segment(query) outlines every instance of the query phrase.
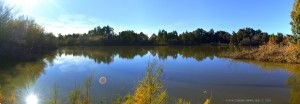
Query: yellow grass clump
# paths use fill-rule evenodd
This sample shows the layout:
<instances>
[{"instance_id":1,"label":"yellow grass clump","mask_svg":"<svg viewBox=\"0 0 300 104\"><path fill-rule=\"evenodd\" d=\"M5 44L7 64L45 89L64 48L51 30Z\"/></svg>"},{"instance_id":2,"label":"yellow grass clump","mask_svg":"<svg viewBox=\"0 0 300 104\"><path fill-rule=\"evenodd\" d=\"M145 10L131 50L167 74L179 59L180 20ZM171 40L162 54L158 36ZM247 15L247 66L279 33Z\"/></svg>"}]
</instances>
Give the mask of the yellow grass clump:
<instances>
[{"instance_id":1,"label":"yellow grass clump","mask_svg":"<svg viewBox=\"0 0 300 104\"><path fill-rule=\"evenodd\" d=\"M257 48L251 49L244 49L240 51L230 52L225 52L220 55L220 56L232 58L237 59L256 60L261 61L272 62L291 63L300 63L300 59L298 57L298 47L295 45L288 45L270 44L265 44L267 45L263 45Z\"/></svg>"},{"instance_id":2,"label":"yellow grass clump","mask_svg":"<svg viewBox=\"0 0 300 104\"><path fill-rule=\"evenodd\" d=\"M0 102L1 104L4 100L4 97L0 91Z\"/></svg>"},{"instance_id":3,"label":"yellow grass clump","mask_svg":"<svg viewBox=\"0 0 300 104\"><path fill-rule=\"evenodd\" d=\"M187 101L183 100L185 99L179 98L176 104L191 104L191 102Z\"/></svg>"},{"instance_id":4,"label":"yellow grass clump","mask_svg":"<svg viewBox=\"0 0 300 104\"><path fill-rule=\"evenodd\" d=\"M139 84L135 91L134 95L128 95L128 97L124 102L123 104L164 104L166 101L167 97L167 93L163 86L162 82L160 78L162 74L163 70L161 67L156 67L157 63L157 61L152 62L154 63L149 63L147 69L147 76L144 77L144 78Z\"/></svg>"}]
</instances>

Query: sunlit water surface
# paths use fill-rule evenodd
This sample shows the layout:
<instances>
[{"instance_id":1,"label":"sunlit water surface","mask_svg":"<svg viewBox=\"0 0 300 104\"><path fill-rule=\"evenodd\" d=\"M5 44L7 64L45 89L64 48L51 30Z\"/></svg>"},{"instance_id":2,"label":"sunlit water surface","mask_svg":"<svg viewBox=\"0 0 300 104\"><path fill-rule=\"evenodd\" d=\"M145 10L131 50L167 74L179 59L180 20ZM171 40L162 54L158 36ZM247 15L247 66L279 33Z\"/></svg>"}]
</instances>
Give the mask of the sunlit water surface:
<instances>
[{"instance_id":1,"label":"sunlit water surface","mask_svg":"<svg viewBox=\"0 0 300 104\"><path fill-rule=\"evenodd\" d=\"M25 62L12 65L1 65L0 81L2 92L7 95L13 90L16 94L19 102L24 102L27 96L31 94L36 95L40 104L47 103L53 91L54 85L58 85L58 94L60 103L69 103L69 93L77 86L84 87L85 80L93 73L94 78L92 82L91 94L94 103L103 102L110 103L116 100L118 95L124 96L129 93L133 93L134 89L146 73L147 64L155 59L163 66L164 71L162 79L169 96L168 101L170 104L180 98L191 101L194 104L202 104L206 99L211 97L212 104L228 104L240 102L247 103L264 104L262 103L279 104L296 103L300 104L300 71L299 66L294 64L267 63L263 62L247 61L239 61L226 58L220 58L220 53L229 49L226 47L182 47L178 46L168 47L131 47L127 46L119 47L105 47L64 47L52 53L50 53L42 59L32 62Z\"/></svg>"}]
</instances>

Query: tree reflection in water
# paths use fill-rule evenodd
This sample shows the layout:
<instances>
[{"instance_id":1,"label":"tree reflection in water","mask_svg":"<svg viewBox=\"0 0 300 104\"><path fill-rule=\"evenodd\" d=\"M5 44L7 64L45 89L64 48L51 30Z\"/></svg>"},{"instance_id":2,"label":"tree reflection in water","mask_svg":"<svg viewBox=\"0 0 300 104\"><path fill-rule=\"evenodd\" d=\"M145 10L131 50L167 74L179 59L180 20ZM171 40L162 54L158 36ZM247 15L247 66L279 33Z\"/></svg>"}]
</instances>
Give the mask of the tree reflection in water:
<instances>
[{"instance_id":1,"label":"tree reflection in water","mask_svg":"<svg viewBox=\"0 0 300 104\"><path fill-rule=\"evenodd\" d=\"M277 63L264 62L258 61L253 61L237 60L240 61L253 64L260 67L260 69L265 70L272 72L276 70L283 70L291 74L291 75L286 82L286 86L291 88L290 91L290 95L289 104L300 104L300 66L299 64L295 64Z\"/></svg>"},{"instance_id":2,"label":"tree reflection in water","mask_svg":"<svg viewBox=\"0 0 300 104\"><path fill-rule=\"evenodd\" d=\"M111 64L114 60L115 56L123 59L133 59L137 56L143 56L147 54L157 57L162 60L166 60L167 58L171 58L176 59L180 56L183 58L192 58L198 61L201 61L207 58L211 59L211 61L215 57L221 57L220 54L224 51L238 51L238 49L230 47L204 46L206 47L188 46L184 47L180 46L163 46L159 47L145 46L142 47L138 46L121 46L123 47L115 46L106 46L102 47L63 47L57 50L56 53L50 53L43 57L34 61L26 62L22 62L15 64L1 64L0 71L0 79L1 91L4 96L10 96L11 92L15 92L18 99L25 94L20 95L18 90L23 89L28 89L28 86L35 83L36 80L44 73L45 73L44 68L48 65L52 65L55 58L63 55L82 56L90 59L100 64ZM257 66L261 67L261 69L270 71L279 70L283 70L291 74L291 75L286 82L286 86L291 88L290 91L290 95L289 104L300 104L300 66L295 64L268 63L266 62L249 61L237 60L241 62L251 63ZM106 77L100 77L99 80L100 85L106 85L107 81ZM17 102L22 102L21 100Z\"/></svg>"},{"instance_id":3,"label":"tree reflection in water","mask_svg":"<svg viewBox=\"0 0 300 104\"><path fill-rule=\"evenodd\" d=\"M35 82L41 75L41 74L45 72L44 68L47 66L47 62L52 63L55 57L55 53L49 53L48 55L43 58L37 59L33 61L16 63L10 63L0 64L0 81L1 89L0 89L5 98L4 104L9 103L16 102L19 104L25 103L25 99L29 94L36 91L32 88ZM13 98L15 97L19 98L19 99ZM18 101L13 101L14 99ZM20 99L22 98L24 98L24 99Z\"/></svg>"},{"instance_id":4,"label":"tree reflection in water","mask_svg":"<svg viewBox=\"0 0 300 104\"><path fill-rule=\"evenodd\" d=\"M148 52L152 55L155 56L157 55L159 59L165 60L168 58L166 57L171 57L175 59L180 55L184 58L193 58L197 60L197 61L201 61L206 58L208 57L212 60L214 56L216 56L223 51L227 50L228 48L229 47L224 47L220 46L220 47L207 46L203 47L191 46L181 47L183 46L163 46L159 47L149 46L110 46L102 47L65 47L61 48L57 51L59 56L64 55L83 56L94 60L95 62L109 64L113 62L114 57L118 56L119 57L123 59L134 59L134 57L139 56L143 56L147 54Z\"/></svg>"}]
</instances>

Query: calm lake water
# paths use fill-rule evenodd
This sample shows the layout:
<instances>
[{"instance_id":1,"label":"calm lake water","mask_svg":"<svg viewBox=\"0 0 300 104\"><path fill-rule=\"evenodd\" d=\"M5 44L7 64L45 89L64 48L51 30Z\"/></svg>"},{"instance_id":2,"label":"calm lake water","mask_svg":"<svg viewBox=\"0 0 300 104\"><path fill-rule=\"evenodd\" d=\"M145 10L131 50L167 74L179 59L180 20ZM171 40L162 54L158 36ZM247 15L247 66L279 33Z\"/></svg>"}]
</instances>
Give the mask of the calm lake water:
<instances>
[{"instance_id":1,"label":"calm lake water","mask_svg":"<svg viewBox=\"0 0 300 104\"><path fill-rule=\"evenodd\" d=\"M194 104L203 104L204 100L212 96L212 104L240 104L267 104L300 104L300 66L293 64L267 63L263 62L234 60L220 57L221 52L230 49L226 47L208 46L197 47L195 46L187 47L179 46L143 47L133 47L125 46L121 47L113 46L106 46L102 47L63 47L54 52L50 53L43 58L35 61L15 64L0 64L0 79L1 89L4 95L8 95L12 90L16 93L18 101L23 104L27 95L32 94L37 95L40 104L44 104L51 95L54 84L58 85L59 103L65 103L69 102L68 97L69 93L76 86L83 86L86 79L93 73L94 77L91 90L92 100L96 103L102 101L108 103L115 101L118 95L125 95L129 93L133 93L134 89L146 73L146 69L148 62L156 59L160 65L164 68L162 79L169 96L168 102L172 103L178 98L182 98L190 101Z\"/></svg>"}]
</instances>

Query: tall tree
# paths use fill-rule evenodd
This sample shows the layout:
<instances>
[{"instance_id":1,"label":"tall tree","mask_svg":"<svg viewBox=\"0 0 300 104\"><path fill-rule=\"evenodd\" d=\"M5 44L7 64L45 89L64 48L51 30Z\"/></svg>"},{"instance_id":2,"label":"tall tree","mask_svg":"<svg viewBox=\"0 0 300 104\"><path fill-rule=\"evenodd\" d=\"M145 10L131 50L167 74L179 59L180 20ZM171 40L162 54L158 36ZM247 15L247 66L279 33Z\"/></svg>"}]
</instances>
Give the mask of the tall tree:
<instances>
[{"instance_id":1,"label":"tall tree","mask_svg":"<svg viewBox=\"0 0 300 104\"><path fill-rule=\"evenodd\" d=\"M265 44L269 41L269 37L268 33L262 33L261 44Z\"/></svg>"},{"instance_id":2,"label":"tall tree","mask_svg":"<svg viewBox=\"0 0 300 104\"><path fill-rule=\"evenodd\" d=\"M277 45L278 44L282 42L284 37L283 38L283 34L281 33L277 33L276 40Z\"/></svg>"},{"instance_id":3,"label":"tall tree","mask_svg":"<svg viewBox=\"0 0 300 104\"><path fill-rule=\"evenodd\" d=\"M233 32L230 38L230 44L237 45L238 44L237 35L234 31Z\"/></svg>"},{"instance_id":4,"label":"tall tree","mask_svg":"<svg viewBox=\"0 0 300 104\"><path fill-rule=\"evenodd\" d=\"M166 44L167 40L167 36L168 32L164 30L159 30L157 38L157 42L161 44Z\"/></svg>"},{"instance_id":5,"label":"tall tree","mask_svg":"<svg viewBox=\"0 0 300 104\"><path fill-rule=\"evenodd\" d=\"M291 15L292 21L290 23L292 27L292 32L295 38L291 39L290 42L296 44L294 43L298 43L298 47L300 47L300 40L298 39L300 36L300 0L296 0L294 4L294 7L291 13Z\"/></svg>"}]
</instances>

